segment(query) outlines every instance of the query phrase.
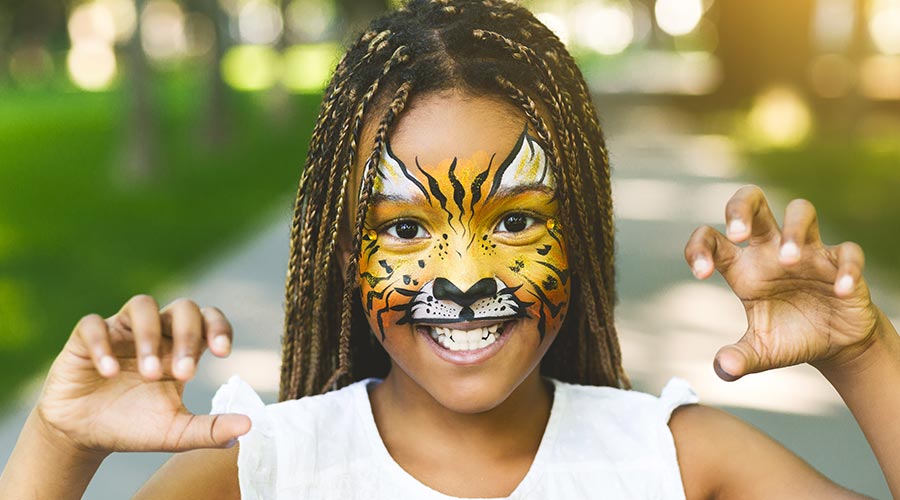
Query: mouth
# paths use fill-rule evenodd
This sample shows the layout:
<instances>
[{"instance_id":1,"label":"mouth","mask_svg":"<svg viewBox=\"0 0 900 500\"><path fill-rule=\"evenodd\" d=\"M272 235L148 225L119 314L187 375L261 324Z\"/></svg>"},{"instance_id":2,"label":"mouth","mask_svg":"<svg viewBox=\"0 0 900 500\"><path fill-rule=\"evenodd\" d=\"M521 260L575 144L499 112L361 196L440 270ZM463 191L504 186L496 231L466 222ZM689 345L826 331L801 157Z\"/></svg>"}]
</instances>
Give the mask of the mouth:
<instances>
[{"instance_id":1,"label":"mouth","mask_svg":"<svg viewBox=\"0 0 900 500\"><path fill-rule=\"evenodd\" d=\"M506 321L489 323L481 322L468 322L438 325L421 325L417 327L421 333L426 334L440 347L449 351L459 351L472 352L484 350L501 339L511 321Z\"/></svg>"}]
</instances>

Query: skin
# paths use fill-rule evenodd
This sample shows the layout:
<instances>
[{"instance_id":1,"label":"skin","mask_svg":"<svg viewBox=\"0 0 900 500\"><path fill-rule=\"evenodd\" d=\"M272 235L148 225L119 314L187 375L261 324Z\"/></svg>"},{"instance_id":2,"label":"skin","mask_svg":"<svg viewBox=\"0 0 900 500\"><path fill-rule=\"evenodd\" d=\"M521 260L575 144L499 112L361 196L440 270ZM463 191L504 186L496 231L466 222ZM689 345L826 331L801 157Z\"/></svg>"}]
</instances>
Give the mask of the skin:
<instances>
[{"instance_id":1,"label":"skin","mask_svg":"<svg viewBox=\"0 0 900 500\"><path fill-rule=\"evenodd\" d=\"M194 369L176 370L178 358L198 359L206 348L223 357L229 349L214 342L219 337L231 338L231 327L220 311L182 299L161 309L148 296L137 296L109 319L90 314L80 321L52 367L39 402L27 422L0 481L0 498L79 498L102 460L113 451L180 450L142 489L135 498L238 498L236 447L216 450L250 428L244 416L190 416L180 403L181 391ZM719 350L714 360L719 375L728 380L778 367L807 362L817 368L841 394L871 444L894 495L900 495L900 429L894 422L900 403L900 342L897 331L871 301L863 275L863 253L854 243L826 247L819 238L814 207L803 200L792 201L779 228L760 189L750 186L740 189L726 206L727 235L705 226L696 230L685 247L685 258L699 280L720 272L747 309L748 330L740 340ZM390 318L382 341L394 363L390 375L369 394L380 434L393 458L416 478L431 487L453 496L503 496L512 491L528 470L548 418L552 395L537 374L536 366L558 331L548 328L542 341L533 317L521 320L504 350L474 370L446 366L424 354L420 336ZM688 499L799 498L861 498L829 481L787 450L747 424L723 412L693 404L675 411L670 423ZM491 99L448 94L420 97L404 115L390 140L397 157L437 168L451 157L473 159L478 151L510 152L525 120L510 106ZM432 274L451 275L464 286L467 269L458 262ZM137 360L154 353L162 359L161 367L138 370ZM362 152L373 147L374 124L369 123L361 141ZM470 468L461 474L441 473L446 462ZM109 371L102 367L105 354L119 360ZM60 464L57 474L45 475L46 463ZM508 347L525 359L504 359ZM430 369L442 374L443 380L431 378ZM399 261L407 249L388 256ZM489 382L482 372L499 376Z\"/></svg>"}]
</instances>

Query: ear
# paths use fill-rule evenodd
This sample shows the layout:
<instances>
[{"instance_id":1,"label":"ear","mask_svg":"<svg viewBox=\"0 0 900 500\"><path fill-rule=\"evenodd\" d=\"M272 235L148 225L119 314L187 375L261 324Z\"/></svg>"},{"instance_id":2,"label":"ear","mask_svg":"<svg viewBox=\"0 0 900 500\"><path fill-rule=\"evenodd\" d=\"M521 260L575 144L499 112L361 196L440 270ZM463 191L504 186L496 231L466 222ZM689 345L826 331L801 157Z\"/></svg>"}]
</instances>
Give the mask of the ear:
<instances>
[{"instance_id":1,"label":"ear","mask_svg":"<svg viewBox=\"0 0 900 500\"><path fill-rule=\"evenodd\" d=\"M348 267L351 254L350 246L351 246L349 231L346 228L338 231L336 255L341 271L341 276L346 277Z\"/></svg>"}]
</instances>

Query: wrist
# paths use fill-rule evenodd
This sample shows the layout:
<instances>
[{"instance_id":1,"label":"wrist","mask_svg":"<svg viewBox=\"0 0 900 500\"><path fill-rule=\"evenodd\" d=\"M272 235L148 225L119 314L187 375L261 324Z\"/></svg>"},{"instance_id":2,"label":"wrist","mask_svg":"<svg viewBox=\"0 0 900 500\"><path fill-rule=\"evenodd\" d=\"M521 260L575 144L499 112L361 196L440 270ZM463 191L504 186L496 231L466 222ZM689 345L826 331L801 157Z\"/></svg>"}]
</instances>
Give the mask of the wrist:
<instances>
[{"instance_id":1,"label":"wrist","mask_svg":"<svg viewBox=\"0 0 900 500\"><path fill-rule=\"evenodd\" d=\"M875 320L872 330L861 343L846 347L839 353L827 359L811 364L830 381L834 381L860 375L883 362L889 361L891 357L897 358L900 354L900 338L890 321L880 309L875 306Z\"/></svg>"},{"instance_id":2,"label":"wrist","mask_svg":"<svg viewBox=\"0 0 900 500\"><path fill-rule=\"evenodd\" d=\"M60 429L44 419L38 405L31 413L26 421L23 432L28 431L34 434L36 440L58 457L71 464L83 464L89 467L94 466L98 467L111 452L103 450L101 451L90 449L75 442Z\"/></svg>"}]
</instances>

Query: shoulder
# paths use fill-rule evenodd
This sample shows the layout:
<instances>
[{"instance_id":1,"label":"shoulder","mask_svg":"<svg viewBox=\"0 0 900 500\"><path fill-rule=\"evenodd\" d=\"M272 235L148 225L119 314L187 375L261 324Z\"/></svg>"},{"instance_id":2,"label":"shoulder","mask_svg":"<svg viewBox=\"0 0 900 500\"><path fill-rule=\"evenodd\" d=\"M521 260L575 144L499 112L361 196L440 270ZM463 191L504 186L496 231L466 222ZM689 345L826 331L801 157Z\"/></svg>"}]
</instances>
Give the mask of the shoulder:
<instances>
[{"instance_id":1,"label":"shoulder","mask_svg":"<svg viewBox=\"0 0 900 500\"><path fill-rule=\"evenodd\" d=\"M677 408L673 413L669 422L674 441L687 499L817 498L856 499L864 497L836 485L796 455L758 429L725 411L701 405L690 405Z\"/></svg>"}]
</instances>

